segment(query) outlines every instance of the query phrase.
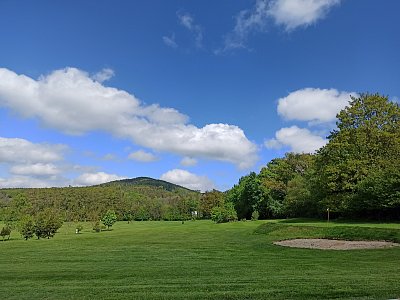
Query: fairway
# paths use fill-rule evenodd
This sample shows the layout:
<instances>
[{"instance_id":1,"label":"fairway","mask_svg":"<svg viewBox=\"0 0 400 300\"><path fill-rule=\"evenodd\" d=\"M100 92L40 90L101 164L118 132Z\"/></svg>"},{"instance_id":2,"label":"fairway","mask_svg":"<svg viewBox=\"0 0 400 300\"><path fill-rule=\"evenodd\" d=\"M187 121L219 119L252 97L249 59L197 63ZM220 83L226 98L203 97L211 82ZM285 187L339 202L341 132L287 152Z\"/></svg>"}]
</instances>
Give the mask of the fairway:
<instances>
[{"instance_id":1,"label":"fairway","mask_svg":"<svg viewBox=\"0 0 400 300\"><path fill-rule=\"evenodd\" d=\"M280 247L272 244L274 240L287 238L278 231L267 233L255 233L256 228L268 221L255 221L215 224L209 221L165 222L118 222L108 231L97 233L91 231L90 224L86 223L82 234L75 234L74 224L66 223L55 237L49 240L23 240L15 230L10 241L0 242L0 299L331 299L335 298L358 299L390 299L400 297L400 247L374 250L329 251ZM360 226L382 229L399 230L399 224L331 224L305 221L301 223L280 223L296 226Z\"/></svg>"}]
</instances>

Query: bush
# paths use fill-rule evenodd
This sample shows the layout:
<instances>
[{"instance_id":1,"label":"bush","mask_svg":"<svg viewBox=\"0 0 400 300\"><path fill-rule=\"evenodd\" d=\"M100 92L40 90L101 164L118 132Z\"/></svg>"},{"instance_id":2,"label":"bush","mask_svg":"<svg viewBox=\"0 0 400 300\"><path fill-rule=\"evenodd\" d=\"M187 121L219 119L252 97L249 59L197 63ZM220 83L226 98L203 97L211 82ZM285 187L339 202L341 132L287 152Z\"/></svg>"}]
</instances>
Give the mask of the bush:
<instances>
[{"instance_id":1,"label":"bush","mask_svg":"<svg viewBox=\"0 0 400 300\"><path fill-rule=\"evenodd\" d=\"M255 209L252 213L251 220L254 221L258 220L259 218L259 212L256 210Z\"/></svg>"},{"instance_id":2,"label":"bush","mask_svg":"<svg viewBox=\"0 0 400 300\"><path fill-rule=\"evenodd\" d=\"M0 232L0 236L1 236L3 240L3 242L6 236L8 237L7 240L9 240L11 232L11 228L9 226L5 226L5 228L4 226Z\"/></svg>"},{"instance_id":3,"label":"bush","mask_svg":"<svg viewBox=\"0 0 400 300\"><path fill-rule=\"evenodd\" d=\"M100 221L95 221L93 224L93 231L97 232L101 232L101 228Z\"/></svg>"},{"instance_id":4,"label":"bush","mask_svg":"<svg viewBox=\"0 0 400 300\"><path fill-rule=\"evenodd\" d=\"M237 220L237 214L232 203L228 202L222 207L216 207L212 208L211 213L211 219L216 223L221 223L233 221Z\"/></svg>"},{"instance_id":5,"label":"bush","mask_svg":"<svg viewBox=\"0 0 400 300\"><path fill-rule=\"evenodd\" d=\"M26 216L20 221L19 230L24 239L27 240L33 237L33 236L35 232L35 224L33 218L30 216Z\"/></svg>"}]
</instances>

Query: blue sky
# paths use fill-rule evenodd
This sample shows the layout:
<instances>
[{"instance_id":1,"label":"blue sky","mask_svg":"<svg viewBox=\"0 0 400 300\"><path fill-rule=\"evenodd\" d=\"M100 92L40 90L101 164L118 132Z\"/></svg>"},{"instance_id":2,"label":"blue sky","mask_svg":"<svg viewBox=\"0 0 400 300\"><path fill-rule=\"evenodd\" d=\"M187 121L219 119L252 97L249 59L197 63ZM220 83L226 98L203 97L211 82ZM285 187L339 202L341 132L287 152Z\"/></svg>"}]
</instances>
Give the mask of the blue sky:
<instances>
[{"instance_id":1,"label":"blue sky","mask_svg":"<svg viewBox=\"0 0 400 300\"><path fill-rule=\"evenodd\" d=\"M397 102L400 95L400 22L398 17L400 2L396 0L298 0L140 1L0 1L0 187L35 187L95 184L113 179L146 176L163 179L195 189L228 189L242 176L252 171L257 171L270 160L287 152L312 152L327 143L325 137L334 126L336 113L345 106L352 95L362 92L378 92Z\"/></svg>"}]
</instances>

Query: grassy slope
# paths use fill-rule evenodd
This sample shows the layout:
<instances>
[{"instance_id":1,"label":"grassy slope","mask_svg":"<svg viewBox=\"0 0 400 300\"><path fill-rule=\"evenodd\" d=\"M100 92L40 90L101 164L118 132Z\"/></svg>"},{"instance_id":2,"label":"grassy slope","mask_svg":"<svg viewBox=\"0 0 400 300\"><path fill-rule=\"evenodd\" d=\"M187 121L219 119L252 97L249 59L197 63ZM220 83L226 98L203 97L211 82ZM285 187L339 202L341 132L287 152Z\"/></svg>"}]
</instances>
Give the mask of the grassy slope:
<instances>
[{"instance_id":1,"label":"grassy slope","mask_svg":"<svg viewBox=\"0 0 400 300\"><path fill-rule=\"evenodd\" d=\"M117 223L112 231L97 234L89 231L89 224L83 234L75 235L73 225L65 225L54 239L23 241L15 232L12 241L0 242L0 299L192 299L291 299L322 299L337 298L386 299L400 297L400 248L380 250L330 251L287 248L271 245L273 240L286 238L280 233L254 234L254 230L264 221L215 224L208 221L190 222L151 222ZM308 221L310 226L327 225ZM391 224L391 228L399 228L399 224ZM383 227L375 223L373 227Z\"/></svg>"}]
</instances>

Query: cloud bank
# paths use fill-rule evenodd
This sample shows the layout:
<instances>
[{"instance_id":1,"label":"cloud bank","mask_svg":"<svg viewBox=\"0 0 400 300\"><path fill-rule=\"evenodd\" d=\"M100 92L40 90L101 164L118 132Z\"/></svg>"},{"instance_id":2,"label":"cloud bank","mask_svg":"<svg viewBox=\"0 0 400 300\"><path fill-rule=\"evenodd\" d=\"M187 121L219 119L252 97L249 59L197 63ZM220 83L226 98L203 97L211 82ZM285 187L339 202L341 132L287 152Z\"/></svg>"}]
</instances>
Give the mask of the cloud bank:
<instances>
[{"instance_id":1,"label":"cloud bank","mask_svg":"<svg viewBox=\"0 0 400 300\"><path fill-rule=\"evenodd\" d=\"M40 120L43 125L56 129L66 134L79 135L96 130L101 130L121 138L128 138L134 143L144 147L160 151L169 152L193 158L203 158L229 162L242 169L252 167L257 159L257 146L247 139L242 129L235 125L223 124L208 124L200 128L188 123L188 117L172 108L163 108L156 104L150 105L145 105L133 95L125 91L103 85L101 81L106 79L112 73L106 70L99 80L76 68L67 68L55 71L47 75L34 79L24 75L19 75L12 71L4 68L0 68L0 107L5 107L17 113L25 118L34 118Z\"/></svg>"}]
</instances>

